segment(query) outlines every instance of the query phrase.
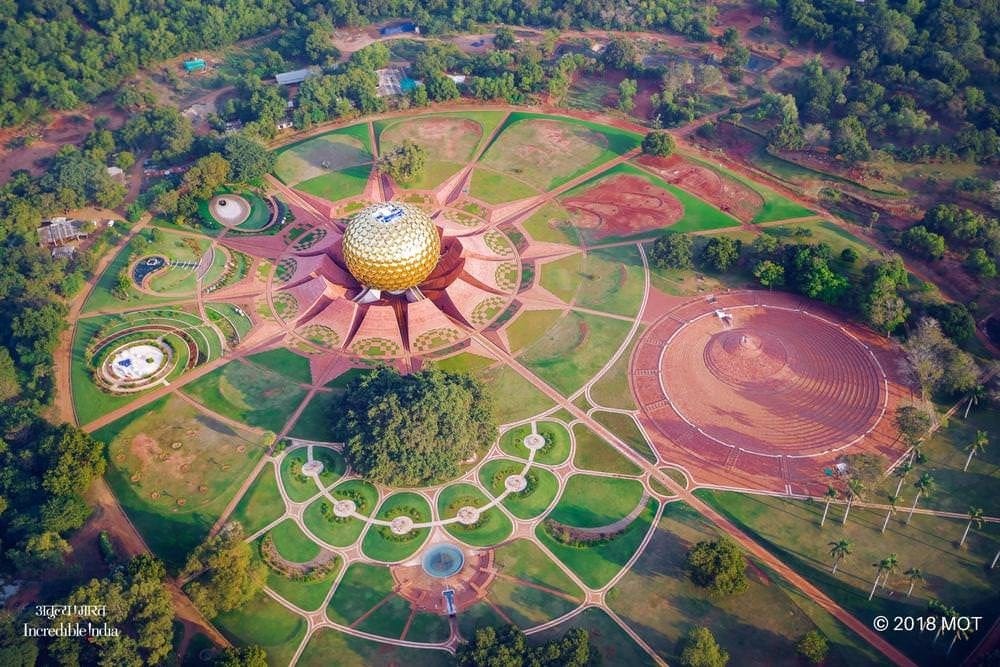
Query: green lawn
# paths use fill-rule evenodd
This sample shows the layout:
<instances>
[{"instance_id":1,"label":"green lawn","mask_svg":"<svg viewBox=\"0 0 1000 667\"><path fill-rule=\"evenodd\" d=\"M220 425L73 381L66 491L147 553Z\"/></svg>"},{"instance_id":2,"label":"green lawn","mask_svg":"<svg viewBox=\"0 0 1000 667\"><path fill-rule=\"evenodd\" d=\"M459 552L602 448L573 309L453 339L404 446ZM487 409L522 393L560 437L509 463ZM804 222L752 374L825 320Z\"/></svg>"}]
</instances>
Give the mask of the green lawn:
<instances>
[{"instance_id":1,"label":"green lawn","mask_svg":"<svg viewBox=\"0 0 1000 667\"><path fill-rule=\"evenodd\" d=\"M641 469L631 461L626 458L611 445L601 438L584 424L576 424L573 428L576 445L574 463L577 467L594 471L636 475L641 474Z\"/></svg>"},{"instance_id":2,"label":"green lawn","mask_svg":"<svg viewBox=\"0 0 1000 667\"><path fill-rule=\"evenodd\" d=\"M521 223L527 233L536 241L558 243L576 246L580 244L579 232L572 224L572 214L556 202L552 201L545 204L534 212L529 218Z\"/></svg>"},{"instance_id":3,"label":"green lawn","mask_svg":"<svg viewBox=\"0 0 1000 667\"><path fill-rule=\"evenodd\" d=\"M450 628L448 620L444 617L438 614L426 612L419 612L414 617L404 638L411 641L434 642L446 641L450 634Z\"/></svg>"},{"instance_id":4,"label":"green lawn","mask_svg":"<svg viewBox=\"0 0 1000 667\"><path fill-rule=\"evenodd\" d=\"M634 400L629 382L629 372L633 350L645 327L640 327L624 352L605 374L590 387L590 397L601 406L620 409L633 410L637 407Z\"/></svg>"},{"instance_id":5,"label":"green lawn","mask_svg":"<svg viewBox=\"0 0 1000 667\"><path fill-rule=\"evenodd\" d=\"M498 420L502 424L527 418L550 409L555 403L516 371L505 365L500 365L476 373L477 378L491 388L496 399L496 412ZM504 400L512 396L518 396L518 401Z\"/></svg>"},{"instance_id":6,"label":"green lawn","mask_svg":"<svg viewBox=\"0 0 1000 667\"><path fill-rule=\"evenodd\" d=\"M803 635L817 626L812 619L815 609L803 608L809 602L792 598L781 581L761 569L749 568L749 589L744 593L715 600L689 579L685 566L686 553L696 541L716 539L718 530L685 504L675 501L667 505L651 542L633 567L613 589L609 597L610 606L660 655L671 664L678 663L678 640L693 626L708 626L722 647L731 653L731 664L801 665L803 661L795 654L794 643ZM828 622L820 625L830 642L830 653L824 665L881 664L880 655L845 630L837 634L836 622L826 614Z\"/></svg>"},{"instance_id":7,"label":"green lawn","mask_svg":"<svg viewBox=\"0 0 1000 667\"><path fill-rule=\"evenodd\" d=\"M489 204L500 204L530 197L539 194L539 191L522 181L481 166L473 170L469 190L470 195Z\"/></svg>"},{"instance_id":8,"label":"green lawn","mask_svg":"<svg viewBox=\"0 0 1000 667\"><path fill-rule=\"evenodd\" d=\"M324 628L314 634L296 664L303 667L329 667L331 663L331 656L336 656L336 667L368 667L375 665L418 667L439 667L449 660L449 655L443 651L418 649L394 646L367 640Z\"/></svg>"},{"instance_id":9,"label":"green lawn","mask_svg":"<svg viewBox=\"0 0 1000 667\"><path fill-rule=\"evenodd\" d=\"M411 532L411 536L401 541L384 537L378 526L372 526L365 535L362 545L363 552L373 559L390 562L402 561L409 557L423 544L430 532L428 528L417 529ZM430 507L422 496L416 493L402 492L390 496L383 501L376 516L381 519L389 520L392 511L401 508L412 508L418 513L413 522L417 523L429 521L431 517ZM389 531L388 527L381 528L393 538L397 537Z\"/></svg>"},{"instance_id":10,"label":"green lawn","mask_svg":"<svg viewBox=\"0 0 1000 667\"><path fill-rule=\"evenodd\" d=\"M608 429L644 458L652 463L656 463L656 458L651 448L633 418L626 414L601 411L594 411L593 418Z\"/></svg>"},{"instance_id":11,"label":"green lawn","mask_svg":"<svg viewBox=\"0 0 1000 667\"><path fill-rule=\"evenodd\" d=\"M601 665L627 665L631 667L653 667L656 663L623 629L602 610L597 608L589 608L577 616L554 627L529 636L529 644L537 644L560 639L571 629L581 628L588 632L590 646L600 655Z\"/></svg>"},{"instance_id":12,"label":"green lawn","mask_svg":"<svg viewBox=\"0 0 1000 667\"><path fill-rule=\"evenodd\" d=\"M352 545L360 535L365 525L362 521L352 518L342 522L333 520L332 507L326 499L320 499L309 505L304 512L303 520L311 532L324 541L334 546L343 547ZM331 492L336 499L349 498L355 501L358 513L369 517L374 510L379 500L378 492L374 486L362 480L349 480L335 487ZM329 505L329 514L325 515L322 510L323 505ZM356 494L363 498L363 505L358 503Z\"/></svg>"},{"instance_id":13,"label":"green lawn","mask_svg":"<svg viewBox=\"0 0 1000 667\"><path fill-rule=\"evenodd\" d=\"M929 598L936 598L959 610L960 614L994 616L999 601L996 583L997 570L989 571L989 564L1000 547L1000 527L989 523L982 529L971 533L963 550L956 547L967 522L959 520L914 515L910 526L904 525L905 511L890 521L884 535L880 531L886 512L853 508L846 525L841 524L842 508L832 508L824 529L818 528L824 503L701 490L696 494L716 507L792 567L860 619L868 622L876 615L921 615ZM889 632L883 636L919 662L933 656L943 660L941 646L932 649L929 637L919 633ZM867 600L874 576L871 565L891 553L898 554L900 569L872 601ZM838 568L836 575L832 575L829 543L847 538L852 544L852 553ZM904 597L908 584L902 573L913 567L920 569L925 577L923 584L917 586L911 598ZM957 662L977 641L959 642L950 660Z\"/></svg>"},{"instance_id":14,"label":"green lawn","mask_svg":"<svg viewBox=\"0 0 1000 667\"><path fill-rule=\"evenodd\" d=\"M308 453L306 448L300 448L285 456L281 462L281 479L286 492L293 501L302 502L316 495L319 491L315 477L301 472L301 468L308 460Z\"/></svg>"},{"instance_id":15,"label":"green lawn","mask_svg":"<svg viewBox=\"0 0 1000 667\"><path fill-rule=\"evenodd\" d=\"M541 286L565 302L571 303L580 286L582 269L585 257L584 253L576 253L551 262L547 262L541 266L541 274L539 280Z\"/></svg>"},{"instance_id":16,"label":"green lawn","mask_svg":"<svg viewBox=\"0 0 1000 667\"><path fill-rule=\"evenodd\" d=\"M234 429L209 417L190 404L176 397L166 397L95 432L94 437L108 444L108 464L106 477L116 496L153 551L171 567L179 567L192 549L200 543L265 450L260 435L241 429Z\"/></svg>"},{"instance_id":17,"label":"green lawn","mask_svg":"<svg viewBox=\"0 0 1000 667\"><path fill-rule=\"evenodd\" d=\"M497 508L493 508L481 514L478 525L468 526L458 523L453 523L446 526L447 531L462 542L475 546L490 546L500 543L510 535L514 528L510 519ZM478 487L468 484L456 484L447 487L440 492L437 502L439 516L443 519L449 519L457 516L458 510L464 506L483 507L490 501Z\"/></svg>"},{"instance_id":18,"label":"green lawn","mask_svg":"<svg viewBox=\"0 0 1000 667\"><path fill-rule=\"evenodd\" d=\"M330 413L332 404L336 402L335 396L327 392L317 392L309 401L290 431L292 437L322 442L338 442L335 431L332 417Z\"/></svg>"},{"instance_id":19,"label":"green lawn","mask_svg":"<svg viewBox=\"0 0 1000 667\"><path fill-rule=\"evenodd\" d=\"M363 192L371 173L371 165L359 165L323 174L298 183L296 188L306 193L317 196L332 202L359 195Z\"/></svg>"},{"instance_id":20,"label":"green lawn","mask_svg":"<svg viewBox=\"0 0 1000 667\"><path fill-rule=\"evenodd\" d=\"M644 270L638 248L634 246L622 246L613 248L599 249L587 254L577 281L579 286L576 295L576 304L588 308L604 312L632 317L637 315L642 302L644 291Z\"/></svg>"},{"instance_id":21,"label":"green lawn","mask_svg":"<svg viewBox=\"0 0 1000 667\"><path fill-rule=\"evenodd\" d=\"M411 613L411 605L406 599L394 594L357 625L357 629L381 636L396 638L400 636Z\"/></svg>"},{"instance_id":22,"label":"green lawn","mask_svg":"<svg viewBox=\"0 0 1000 667\"><path fill-rule=\"evenodd\" d=\"M519 112L509 114L500 133L486 150L481 160L485 165L503 172L517 175L532 183L537 183L545 190L551 190L638 146L641 140L641 135L608 126L565 117Z\"/></svg>"},{"instance_id":23,"label":"green lawn","mask_svg":"<svg viewBox=\"0 0 1000 667\"><path fill-rule=\"evenodd\" d=\"M560 320L538 341L525 350L519 357L522 363L562 394L568 396L577 390L603 366L611 354L621 345L631 326L629 322L595 315L572 312Z\"/></svg>"},{"instance_id":24,"label":"green lawn","mask_svg":"<svg viewBox=\"0 0 1000 667\"><path fill-rule=\"evenodd\" d=\"M386 597L392 593L393 579L389 569L381 565L373 565L354 563L349 566L338 586L327 608L327 615L333 621L349 625L353 623Z\"/></svg>"},{"instance_id":25,"label":"green lawn","mask_svg":"<svg viewBox=\"0 0 1000 667\"><path fill-rule=\"evenodd\" d=\"M511 351L516 352L531 344L543 335L565 312L560 310L523 310L504 330L509 342Z\"/></svg>"},{"instance_id":26,"label":"green lawn","mask_svg":"<svg viewBox=\"0 0 1000 667\"><path fill-rule=\"evenodd\" d=\"M473 637L477 628L490 626L495 627L503 627L508 624L486 601L475 604L458 615L459 630L464 637Z\"/></svg>"},{"instance_id":27,"label":"green lawn","mask_svg":"<svg viewBox=\"0 0 1000 667\"><path fill-rule=\"evenodd\" d=\"M526 539L517 539L498 547L495 552L495 565L501 575L526 583L544 587L559 595L566 596L582 603L583 592L563 570L532 542Z\"/></svg>"},{"instance_id":28,"label":"green lawn","mask_svg":"<svg viewBox=\"0 0 1000 667\"><path fill-rule=\"evenodd\" d=\"M563 463L568 457L570 452L570 441L569 434L565 427L555 422L538 422L536 426L538 434L546 438L547 444L541 449L536 452L535 461L543 464L556 465ZM524 438L532 432L530 425L522 425L506 431L501 437L500 442L501 449L509 455L518 457L527 460L531 452L524 445Z\"/></svg>"},{"instance_id":29,"label":"green lawn","mask_svg":"<svg viewBox=\"0 0 1000 667\"><path fill-rule=\"evenodd\" d=\"M550 506L558 491L558 483L556 477L549 471L533 467L529 472L537 477L537 485L524 491L507 495L502 502L511 513L520 518L527 519L540 515ZM480 469L479 478L484 487L495 497L504 492L504 480L508 474L520 474L523 463L509 459L496 459L488 462ZM494 481L494 475L509 470Z\"/></svg>"},{"instance_id":30,"label":"green lawn","mask_svg":"<svg viewBox=\"0 0 1000 667\"><path fill-rule=\"evenodd\" d=\"M583 528L597 528L609 525L625 517L635 509L641 500L644 493L642 484L636 480L577 474L569 478L559 501L548 517L566 525Z\"/></svg>"},{"instance_id":31,"label":"green lawn","mask_svg":"<svg viewBox=\"0 0 1000 667\"><path fill-rule=\"evenodd\" d=\"M305 634L307 627L306 620L294 614L263 593L258 595L234 611L223 613L213 619L215 625L232 641L240 645L257 644L266 650L269 665L284 666L289 664L294 653Z\"/></svg>"},{"instance_id":32,"label":"green lawn","mask_svg":"<svg viewBox=\"0 0 1000 667\"><path fill-rule=\"evenodd\" d=\"M354 168L371 163L372 158L368 127L366 122L346 128L340 129L282 147L275 151L277 157L274 172L281 181L289 185L295 185L320 176L325 173Z\"/></svg>"},{"instance_id":33,"label":"green lawn","mask_svg":"<svg viewBox=\"0 0 1000 667\"><path fill-rule=\"evenodd\" d=\"M256 479L238 503L231 516L232 520L239 521L248 535L256 532L280 517L284 512L284 505L278 488L273 465L267 464L261 471Z\"/></svg>"},{"instance_id":34,"label":"green lawn","mask_svg":"<svg viewBox=\"0 0 1000 667\"><path fill-rule=\"evenodd\" d=\"M336 577L339 567L334 569L320 579L309 581L294 580L274 571L269 571L267 581L268 586L288 601L308 611L313 611L320 608Z\"/></svg>"},{"instance_id":35,"label":"green lawn","mask_svg":"<svg viewBox=\"0 0 1000 667\"><path fill-rule=\"evenodd\" d=\"M305 563L316 557L320 552L319 546L305 535L292 519L286 519L268 532L272 539L278 554L286 560L297 563Z\"/></svg>"},{"instance_id":36,"label":"green lawn","mask_svg":"<svg viewBox=\"0 0 1000 667\"><path fill-rule=\"evenodd\" d=\"M290 382L280 375L261 371L259 367L246 364L235 360L186 385L182 390L203 404L209 409L236 420L277 433L281 431L289 417L301 403L306 393L301 387Z\"/></svg>"},{"instance_id":37,"label":"green lawn","mask_svg":"<svg viewBox=\"0 0 1000 667\"><path fill-rule=\"evenodd\" d=\"M551 538L541 524L536 529L536 536L587 585L596 588L607 584L635 552L640 544L653 520L657 507L657 501L651 499L644 510L629 526L626 530L609 543L597 546L583 547L573 547L564 545Z\"/></svg>"},{"instance_id":38,"label":"green lawn","mask_svg":"<svg viewBox=\"0 0 1000 667\"><path fill-rule=\"evenodd\" d=\"M312 382L309 360L305 357L285 348L278 348L250 355L246 359L267 369L283 375L289 379L299 383L308 384Z\"/></svg>"},{"instance_id":39,"label":"green lawn","mask_svg":"<svg viewBox=\"0 0 1000 667\"><path fill-rule=\"evenodd\" d=\"M497 363L498 362L494 359L467 352L462 352L443 359L436 360L430 363L435 367L450 372L473 374L478 371L485 369Z\"/></svg>"},{"instance_id":40,"label":"green lawn","mask_svg":"<svg viewBox=\"0 0 1000 667\"><path fill-rule=\"evenodd\" d=\"M519 627L525 628L540 624L562 616L578 606L578 602L567 599L561 596L500 577L490 584L488 599Z\"/></svg>"}]
</instances>

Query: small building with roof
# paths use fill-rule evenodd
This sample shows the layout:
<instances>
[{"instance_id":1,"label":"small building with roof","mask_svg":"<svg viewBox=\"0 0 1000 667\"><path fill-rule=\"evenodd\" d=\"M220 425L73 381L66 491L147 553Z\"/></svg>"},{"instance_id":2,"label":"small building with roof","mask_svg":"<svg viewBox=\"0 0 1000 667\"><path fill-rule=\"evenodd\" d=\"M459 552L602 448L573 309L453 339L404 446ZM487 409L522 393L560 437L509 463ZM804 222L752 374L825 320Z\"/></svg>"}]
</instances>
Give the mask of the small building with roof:
<instances>
[{"instance_id":1,"label":"small building with roof","mask_svg":"<svg viewBox=\"0 0 1000 667\"><path fill-rule=\"evenodd\" d=\"M275 74L274 77L278 85L291 85L298 84L304 81L315 73L312 68L304 68Z\"/></svg>"}]
</instances>

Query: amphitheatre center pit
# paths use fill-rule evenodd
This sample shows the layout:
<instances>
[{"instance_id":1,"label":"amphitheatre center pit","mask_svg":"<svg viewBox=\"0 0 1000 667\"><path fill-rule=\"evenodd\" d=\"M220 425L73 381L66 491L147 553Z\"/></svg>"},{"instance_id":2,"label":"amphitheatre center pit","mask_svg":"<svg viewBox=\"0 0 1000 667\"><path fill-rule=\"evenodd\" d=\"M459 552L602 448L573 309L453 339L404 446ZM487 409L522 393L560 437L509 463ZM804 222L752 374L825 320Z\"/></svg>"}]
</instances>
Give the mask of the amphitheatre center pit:
<instances>
[{"instance_id":1,"label":"amphitheatre center pit","mask_svg":"<svg viewBox=\"0 0 1000 667\"><path fill-rule=\"evenodd\" d=\"M706 446L724 445L743 452L767 456L813 456L838 451L857 443L873 431L885 414L888 395L883 367L866 343L835 321L799 308L742 304L724 308L706 308L687 319L681 315L654 334L658 356L647 353L646 367L655 365L660 394L639 402L655 421L657 411L669 410L701 438Z\"/></svg>"},{"instance_id":2,"label":"amphitheatre center pit","mask_svg":"<svg viewBox=\"0 0 1000 667\"><path fill-rule=\"evenodd\" d=\"M249 201L243 197L232 194L227 194L214 197L209 201L209 209L212 216L224 225L231 227L239 226L249 218L251 211L251 206Z\"/></svg>"}]
</instances>

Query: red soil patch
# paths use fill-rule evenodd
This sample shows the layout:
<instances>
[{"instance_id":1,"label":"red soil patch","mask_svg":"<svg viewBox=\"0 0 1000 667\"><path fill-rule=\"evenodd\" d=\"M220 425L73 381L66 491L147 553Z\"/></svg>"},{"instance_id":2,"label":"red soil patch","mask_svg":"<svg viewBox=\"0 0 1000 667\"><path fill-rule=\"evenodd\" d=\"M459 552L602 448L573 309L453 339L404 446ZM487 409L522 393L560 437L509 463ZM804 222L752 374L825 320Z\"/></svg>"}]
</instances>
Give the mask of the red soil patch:
<instances>
[{"instance_id":1,"label":"red soil patch","mask_svg":"<svg viewBox=\"0 0 1000 667\"><path fill-rule=\"evenodd\" d=\"M643 336L631 359L631 387L641 410L640 417L662 457L685 466L698 482L768 490L821 491L827 481L824 471L846 455L864 452L881 454L892 460L905 450L890 416L898 404L912 394L897 375L900 353L891 341L862 328L840 323L835 314L799 297L780 293L748 292L724 295L715 300L693 299L658 319ZM729 323L716 316L717 308L729 314Z\"/></svg>"},{"instance_id":2,"label":"red soil patch","mask_svg":"<svg viewBox=\"0 0 1000 667\"><path fill-rule=\"evenodd\" d=\"M471 153L482 137L482 127L474 120L459 118L431 117L409 121L404 121L387 129L379 139L381 152L385 152L388 147L395 145L408 138L430 150L433 158L437 160L463 162L468 160Z\"/></svg>"},{"instance_id":3,"label":"red soil patch","mask_svg":"<svg viewBox=\"0 0 1000 667\"><path fill-rule=\"evenodd\" d=\"M736 181L724 178L712 170L686 162L676 155L664 158L643 155L638 162L671 183L714 205L723 211L729 213L744 222L750 222L765 203L758 193Z\"/></svg>"},{"instance_id":4,"label":"red soil patch","mask_svg":"<svg viewBox=\"0 0 1000 667\"><path fill-rule=\"evenodd\" d=\"M643 178L630 175L617 175L604 180L579 195L565 199L562 203L564 207L574 213L574 226L583 229L595 240L611 236L629 235L662 228L673 224L683 216L683 206L674 196L662 189L656 187Z\"/></svg>"}]
</instances>

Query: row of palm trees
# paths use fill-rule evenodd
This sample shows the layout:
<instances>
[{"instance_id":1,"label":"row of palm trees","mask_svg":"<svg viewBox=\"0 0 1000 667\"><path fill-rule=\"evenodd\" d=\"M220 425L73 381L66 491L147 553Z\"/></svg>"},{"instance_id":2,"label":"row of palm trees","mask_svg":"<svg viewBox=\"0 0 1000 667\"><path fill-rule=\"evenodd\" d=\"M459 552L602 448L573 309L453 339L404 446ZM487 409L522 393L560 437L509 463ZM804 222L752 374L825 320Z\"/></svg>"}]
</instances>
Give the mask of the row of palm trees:
<instances>
[{"instance_id":1,"label":"row of palm trees","mask_svg":"<svg viewBox=\"0 0 1000 667\"><path fill-rule=\"evenodd\" d=\"M872 600L881 582L881 589L885 589L890 576L898 572L900 567L899 561L896 553L891 553L872 565L875 569L875 576L868 600ZM848 538L829 542L830 549L829 553L833 560L832 574L836 574L838 568L842 561L851 556L853 543ZM928 611L940 619L960 616L957 611L936 599L931 599L928 604ZM916 585L924 581L925 577L921 569L912 567L902 572L908 583L906 597L910 598ZM956 624L955 629L955 634L947 650L949 655L957 639L968 639L968 633ZM944 627L944 622L937 622L935 638L932 643L936 643Z\"/></svg>"}]
</instances>

